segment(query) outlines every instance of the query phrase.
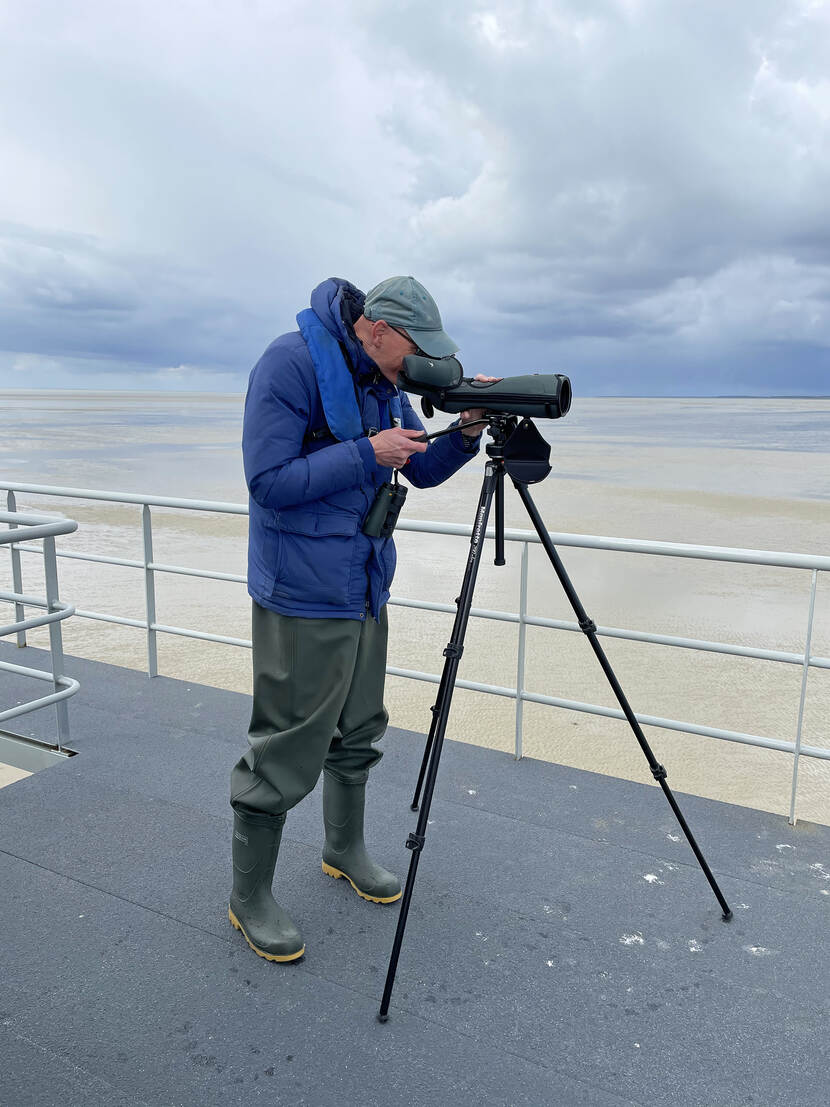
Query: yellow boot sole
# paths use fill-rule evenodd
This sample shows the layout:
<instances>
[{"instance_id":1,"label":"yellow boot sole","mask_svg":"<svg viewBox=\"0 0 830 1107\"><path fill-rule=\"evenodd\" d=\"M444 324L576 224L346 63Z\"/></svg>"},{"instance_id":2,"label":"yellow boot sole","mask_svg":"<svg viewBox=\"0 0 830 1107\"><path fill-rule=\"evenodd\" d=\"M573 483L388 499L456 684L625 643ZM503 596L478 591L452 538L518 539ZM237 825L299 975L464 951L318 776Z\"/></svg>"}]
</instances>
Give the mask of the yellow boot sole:
<instances>
[{"instance_id":1,"label":"yellow boot sole","mask_svg":"<svg viewBox=\"0 0 830 1107\"><path fill-rule=\"evenodd\" d=\"M250 939L242 926L229 906L228 911L229 920L235 929L240 931L251 949L259 956L269 961L276 962L289 962L294 961L300 958L304 955L305 949L304 945L298 952L287 955L276 955L268 953L258 948Z\"/></svg>"},{"instance_id":2,"label":"yellow boot sole","mask_svg":"<svg viewBox=\"0 0 830 1107\"><path fill-rule=\"evenodd\" d=\"M367 894L360 890L351 878L344 872L322 861L322 872L336 879L345 878L360 897L370 902L386 904L394 902L401 898L402 890L392 897L374 897Z\"/></svg>"}]
</instances>

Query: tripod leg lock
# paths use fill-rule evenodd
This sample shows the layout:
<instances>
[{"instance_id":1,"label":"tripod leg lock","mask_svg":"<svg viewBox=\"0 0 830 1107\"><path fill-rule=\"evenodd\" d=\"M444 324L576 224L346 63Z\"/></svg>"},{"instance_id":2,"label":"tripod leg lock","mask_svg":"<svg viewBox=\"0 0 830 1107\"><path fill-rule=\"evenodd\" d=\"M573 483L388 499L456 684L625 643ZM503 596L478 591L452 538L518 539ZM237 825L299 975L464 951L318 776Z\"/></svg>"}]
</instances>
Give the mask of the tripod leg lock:
<instances>
[{"instance_id":1,"label":"tripod leg lock","mask_svg":"<svg viewBox=\"0 0 830 1107\"><path fill-rule=\"evenodd\" d=\"M462 657L464 648L463 645L451 643L449 643L443 652L443 656L458 660Z\"/></svg>"},{"instance_id":2,"label":"tripod leg lock","mask_svg":"<svg viewBox=\"0 0 830 1107\"><path fill-rule=\"evenodd\" d=\"M657 764L651 771L655 780L659 782L667 779L667 771L664 766Z\"/></svg>"},{"instance_id":3,"label":"tripod leg lock","mask_svg":"<svg viewBox=\"0 0 830 1107\"><path fill-rule=\"evenodd\" d=\"M580 628L584 633L589 634L596 633L597 627L595 623L591 618L586 616L586 618L579 620L579 624Z\"/></svg>"},{"instance_id":4,"label":"tripod leg lock","mask_svg":"<svg viewBox=\"0 0 830 1107\"><path fill-rule=\"evenodd\" d=\"M419 852L423 849L425 842L425 836L417 834L416 832L410 832L406 841L406 848L414 851Z\"/></svg>"}]
</instances>

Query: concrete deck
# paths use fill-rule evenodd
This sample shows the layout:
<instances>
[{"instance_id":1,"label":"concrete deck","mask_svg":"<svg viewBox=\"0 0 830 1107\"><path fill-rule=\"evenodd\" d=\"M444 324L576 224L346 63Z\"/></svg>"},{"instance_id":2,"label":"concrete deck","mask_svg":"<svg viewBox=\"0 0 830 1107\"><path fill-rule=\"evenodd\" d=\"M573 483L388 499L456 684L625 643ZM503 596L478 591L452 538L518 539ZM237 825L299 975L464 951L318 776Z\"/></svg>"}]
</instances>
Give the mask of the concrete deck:
<instances>
[{"instance_id":1,"label":"concrete deck","mask_svg":"<svg viewBox=\"0 0 830 1107\"><path fill-rule=\"evenodd\" d=\"M736 916L724 924L716 902L658 789L454 743L445 749L388 1023L375 1021L398 909L368 904L320 871L320 787L288 819L276 883L277 894L305 933L307 953L296 965L272 965L255 956L227 921L231 812L227 802L227 772L244 747L248 702L244 696L70 658L65 668L83 684L70 706L74 758L0 790L0 1103L3 1107L280 1104L535 1105L790 1105L827 1107L830 1042L830 829L688 796L678 798ZM416 818L408 809L424 737L391 729L370 786L369 842L380 860L404 875L410 856L403 843ZM33 682L3 676L0 692L4 706L31 698ZM20 731L53 738L55 717L50 709L21 721ZM3 644L0 657L45 668L45 654Z\"/></svg>"}]
</instances>

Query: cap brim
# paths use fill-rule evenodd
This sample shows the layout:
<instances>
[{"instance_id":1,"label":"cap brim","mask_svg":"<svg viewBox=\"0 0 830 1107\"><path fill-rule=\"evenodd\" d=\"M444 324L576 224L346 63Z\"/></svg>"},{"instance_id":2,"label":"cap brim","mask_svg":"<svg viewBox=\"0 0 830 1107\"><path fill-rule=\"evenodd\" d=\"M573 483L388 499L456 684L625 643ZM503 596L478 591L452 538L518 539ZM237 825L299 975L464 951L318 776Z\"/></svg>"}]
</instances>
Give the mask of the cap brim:
<instances>
[{"instance_id":1,"label":"cap brim","mask_svg":"<svg viewBox=\"0 0 830 1107\"><path fill-rule=\"evenodd\" d=\"M415 330L410 325L406 330L422 351L429 356L438 359L452 355L458 351L459 347L444 330L430 331Z\"/></svg>"}]
</instances>

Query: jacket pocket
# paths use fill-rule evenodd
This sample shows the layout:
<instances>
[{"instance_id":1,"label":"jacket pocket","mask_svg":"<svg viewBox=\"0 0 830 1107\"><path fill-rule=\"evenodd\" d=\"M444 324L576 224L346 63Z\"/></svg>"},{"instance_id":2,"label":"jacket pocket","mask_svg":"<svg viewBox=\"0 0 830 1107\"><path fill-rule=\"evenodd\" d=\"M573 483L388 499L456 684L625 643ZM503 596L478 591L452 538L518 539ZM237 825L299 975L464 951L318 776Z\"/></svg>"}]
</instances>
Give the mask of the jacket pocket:
<instances>
[{"instance_id":1,"label":"jacket pocket","mask_svg":"<svg viewBox=\"0 0 830 1107\"><path fill-rule=\"evenodd\" d=\"M273 595L305 605L344 606L348 601L349 586L355 539L359 525L358 516L336 512L313 511L305 508L282 510L277 517L281 546L278 571Z\"/></svg>"},{"instance_id":2,"label":"jacket pocket","mask_svg":"<svg viewBox=\"0 0 830 1107\"><path fill-rule=\"evenodd\" d=\"M342 512L326 511L310 511L306 509L287 509L277 513L277 525L280 530L299 535L327 537L332 536L352 536L356 534L360 521L357 515Z\"/></svg>"}]
</instances>

